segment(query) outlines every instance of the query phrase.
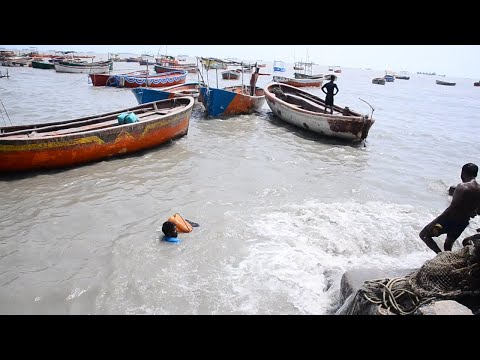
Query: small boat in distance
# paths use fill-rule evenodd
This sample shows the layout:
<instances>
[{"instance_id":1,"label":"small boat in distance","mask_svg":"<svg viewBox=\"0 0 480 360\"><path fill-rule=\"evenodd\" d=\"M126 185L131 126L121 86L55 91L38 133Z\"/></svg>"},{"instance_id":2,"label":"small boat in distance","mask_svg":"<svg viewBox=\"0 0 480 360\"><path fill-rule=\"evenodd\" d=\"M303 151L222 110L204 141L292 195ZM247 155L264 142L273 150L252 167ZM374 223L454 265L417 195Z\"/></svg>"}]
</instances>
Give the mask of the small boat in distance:
<instances>
[{"instance_id":1,"label":"small boat in distance","mask_svg":"<svg viewBox=\"0 0 480 360\"><path fill-rule=\"evenodd\" d=\"M476 82L474 82L474 86L480 86L480 81Z\"/></svg>"},{"instance_id":2,"label":"small boat in distance","mask_svg":"<svg viewBox=\"0 0 480 360\"><path fill-rule=\"evenodd\" d=\"M449 82L438 80L436 80L436 84L441 85L450 86L454 86L457 84L453 82Z\"/></svg>"},{"instance_id":3,"label":"small boat in distance","mask_svg":"<svg viewBox=\"0 0 480 360\"><path fill-rule=\"evenodd\" d=\"M222 71L222 78L225 79L231 79L235 80L239 79L241 74L241 70L224 70L226 71Z\"/></svg>"},{"instance_id":4,"label":"small boat in distance","mask_svg":"<svg viewBox=\"0 0 480 360\"><path fill-rule=\"evenodd\" d=\"M399 79L408 80L410 79L410 77L406 71L401 71L399 75L394 75L395 79Z\"/></svg>"},{"instance_id":5,"label":"small boat in distance","mask_svg":"<svg viewBox=\"0 0 480 360\"><path fill-rule=\"evenodd\" d=\"M12 173L42 169L49 169L69 167L135 152L155 147L170 140L187 134L194 101L193 97L181 97L151 103L95 115L63 121L14 126L0 127L0 173ZM130 120L126 123L123 122L127 116Z\"/></svg>"},{"instance_id":6,"label":"small boat in distance","mask_svg":"<svg viewBox=\"0 0 480 360\"><path fill-rule=\"evenodd\" d=\"M274 72L285 72L286 70L285 63L283 61L275 60L273 64L273 68Z\"/></svg>"},{"instance_id":7,"label":"small boat in distance","mask_svg":"<svg viewBox=\"0 0 480 360\"><path fill-rule=\"evenodd\" d=\"M297 87L319 87L322 85L323 81L323 77L319 78L301 78L301 79L279 76L273 76L273 81L276 82L286 84Z\"/></svg>"},{"instance_id":8,"label":"small boat in distance","mask_svg":"<svg viewBox=\"0 0 480 360\"><path fill-rule=\"evenodd\" d=\"M372 79L372 84L376 84L385 85L385 81L386 82L384 78L376 78Z\"/></svg>"}]
</instances>

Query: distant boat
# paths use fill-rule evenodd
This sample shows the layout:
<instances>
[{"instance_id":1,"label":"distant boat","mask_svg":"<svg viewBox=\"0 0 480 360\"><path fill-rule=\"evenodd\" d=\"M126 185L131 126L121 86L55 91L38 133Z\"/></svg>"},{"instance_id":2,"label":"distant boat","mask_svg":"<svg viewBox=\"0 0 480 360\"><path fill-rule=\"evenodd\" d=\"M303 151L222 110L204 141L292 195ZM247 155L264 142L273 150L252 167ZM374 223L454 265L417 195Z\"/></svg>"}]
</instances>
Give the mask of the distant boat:
<instances>
[{"instance_id":1,"label":"distant boat","mask_svg":"<svg viewBox=\"0 0 480 360\"><path fill-rule=\"evenodd\" d=\"M410 78L410 77L406 71L401 71L399 75L394 75L396 79L398 79L409 80Z\"/></svg>"},{"instance_id":2,"label":"distant boat","mask_svg":"<svg viewBox=\"0 0 480 360\"><path fill-rule=\"evenodd\" d=\"M339 66L335 66L333 71L336 73L341 73L342 71L340 67Z\"/></svg>"},{"instance_id":3,"label":"distant boat","mask_svg":"<svg viewBox=\"0 0 480 360\"><path fill-rule=\"evenodd\" d=\"M456 84L457 83L443 81L439 80L436 80L436 84L440 85L451 86L455 86Z\"/></svg>"},{"instance_id":4,"label":"distant boat","mask_svg":"<svg viewBox=\"0 0 480 360\"><path fill-rule=\"evenodd\" d=\"M311 75L295 72L294 75L295 78L298 79L323 79L327 80L326 76L325 76L322 74Z\"/></svg>"},{"instance_id":5,"label":"distant boat","mask_svg":"<svg viewBox=\"0 0 480 360\"><path fill-rule=\"evenodd\" d=\"M273 64L273 70L276 72L285 72L286 70L285 63L283 61L275 60Z\"/></svg>"},{"instance_id":6,"label":"distant boat","mask_svg":"<svg viewBox=\"0 0 480 360\"><path fill-rule=\"evenodd\" d=\"M202 103L206 110L207 116L233 115L240 114L250 114L261 109L265 101L264 92L263 88L256 87L255 92L253 96L250 95L250 86L237 85L222 89L205 86L199 88L200 95L199 96L198 101Z\"/></svg>"},{"instance_id":7,"label":"distant boat","mask_svg":"<svg viewBox=\"0 0 480 360\"><path fill-rule=\"evenodd\" d=\"M55 68L55 64L52 62L44 61L32 60L32 68L47 69L53 69Z\"/></svg>"},{"instance_id":8,"label":"distant boat","mask_svg":"<svg viewBox=\"0 0 480 360\"><path fill-rule=\"evenodd\" d=\"M474 86L480 86L480 81L476 82L474 82Z\"/></svg>"},{"instance_id":9,"label":"distant boat","mask_svg":"<svg viewBox=\"0 0 480 360\"><path fill-rule=\"evenodd\" d=\"M384 74L384 78L386 82L394 82L395 78L394 75L390 74L386 74L385 76Z\"/></svg>"},{"instance_id":10,"label":"distant boat","mask_svg":"<svg viewBox=\"0 0 480 360\"><path fill-rule=\"evenodd\" d=\"M236 80L240 78L241 71L239 70L225 70L227 71L222 71L222 78L225 79L231 79Z\"/></svg>"},{"instance_id":11,"label":"distant boat","mask_svg":"<svg viewBox=\"0 0 480 360\"><path fill-rule=\"evenodd\" d=\"M274 115L286 122L306 130L326 136L340 138L354 142L359 142L365 139L368 135L369 131L375 120L346 108L342 108L336 105L333 106L334 114L325 113L325 104L324 100L312 94L292 86L278 83L269 83L265 89L265 98Z\"/></svg>"},{"instance_id":12,"label":"distant boat","mask_svg":"<svg viewBox=\"0 0 480 360\"><path fill-rule=\"evenodd\" d=\"M155 147L170 140L187 134L194 101L193 97L180 97L141 105L90 116L63 121L4 127L0 127L0 173L12 173L42 169L64 168L135 152ZM127 114L129 121L124 123ZM123 115L121 122L119 116Z\"/></svg>"},{"instance_id":13,"label":"distant boat","mask_svg":"<svg viewBox=\"0 0 480 360\"><path fill-rule=\"evenodd\" d=\"M385 85L385 81L386 82L384 78L376 78L372 79L372 84L376 84Z\"/></svg>"},{"instance_id":14,"label":"distant boat","mask_svg":"<svg viewBox=\"0 0 480 360\"><path fill-rule=\"evenodd\" d=\"M322 85L323 81L323 77L321 78L305 78L299 79L287 77L277 76L273 76L273 81L276 82L286 84L297 87L319 87Z\"/></svg>"},{"instance_id":15,"label":"distant boat","mask_svg":"<svg viewBox=\"0 0 480 360\"><path fill-rule=\"evenodd\" d=\"M198 72L198 68L195 64L189 65L185 64L179 65L168 65L170 66L163 65L159 65L158 63L154 65L154 69L156 73L162 73L174 71L179 70L183 71L182 70L186 71L190 73L196 73Z\"/></svg>"},{"instance_id":16,"label":"distant boat","mask_svg":"<svg viewBox=\"0 0 480 360\"><path fill-rule=\"evenodd\" d=\"M294 70L303 70L305 69L302 62L296 62L293 67Z\"/></svg>"}]
</instances>

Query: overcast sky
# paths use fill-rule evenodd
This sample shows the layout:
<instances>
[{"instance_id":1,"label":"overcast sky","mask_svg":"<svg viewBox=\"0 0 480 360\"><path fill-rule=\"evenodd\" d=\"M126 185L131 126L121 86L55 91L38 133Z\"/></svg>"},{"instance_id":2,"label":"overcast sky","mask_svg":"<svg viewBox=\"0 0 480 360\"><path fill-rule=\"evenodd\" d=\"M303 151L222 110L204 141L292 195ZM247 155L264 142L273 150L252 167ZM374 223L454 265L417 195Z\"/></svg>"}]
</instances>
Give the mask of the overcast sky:
<instances>
[{"instance_id":1,"label":"overcast sky","mask_svg":"<svg viewBox=\"0 0 480 360\"><path fill-rule=\"evenodd\" d=\"M419 72L434 72L452 77L470 78L480 80L480 45L315 45L152 45L5 45L0 47L10 49L26 49L30 47L35 47L39 50L74 50L80 52L93 52L103 54L110 52L117 53L131 53L135 54L148 53L155 55L159 53L173 55L205 56L225 58L229 57L245 60L262 60L266 62L273 62L273 60L282 60L288 63L305 59L308 51L309 60L322 65L337 65L342 67L369 68L380 70L407 71L414 73Z\"/></svg>"}]
</instances>

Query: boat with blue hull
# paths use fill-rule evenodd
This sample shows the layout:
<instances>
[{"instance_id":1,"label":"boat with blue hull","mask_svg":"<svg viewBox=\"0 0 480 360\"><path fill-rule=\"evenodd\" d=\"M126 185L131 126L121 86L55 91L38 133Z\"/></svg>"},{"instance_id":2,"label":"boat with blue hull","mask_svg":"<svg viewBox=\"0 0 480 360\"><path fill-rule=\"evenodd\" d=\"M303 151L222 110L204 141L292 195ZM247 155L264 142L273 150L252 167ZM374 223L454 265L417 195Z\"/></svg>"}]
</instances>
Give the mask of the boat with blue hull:
<instances>
[{"instance_id":1,"label":"boat with blue hull","mask_svg":"<svg viewBox=\"0 0 480 360\"><path fill-rule=\"evenodd\" d=\"M250 95L250 86L245 86L239 85L235 86L227 87L223 89L204 86L199 88L199 94L198 101L202 103L205 107L207 116L235 115L242 114L249 114L260 110L265 103L264 90L256 86L254 95Z\"/></svg>"},{"instance_id":2,"label":"boat with blue hull","mask_svg":"<svg viewBox=\"0 0 480 360\"><path fill-rule=\"evenodd\" d=\"M199 87L204 85L203 83L195 82L180 84L160 89L142 88L137 88L131 89L139 105L151 102L156 101L177 97L186 96L190 96L197 100L199 93Z\"/></svg>"},{"instance_id":3,"label":"boat with blue hull","mask_svg":"<svg viewBox=\"0 0 480 360\"><path fill-rule=\"evenodd\" d=\"M274 73L275 72L285 72L286 70L285 63L282 61L275 60L273 66Z\"/></svg>"}]
</instances>

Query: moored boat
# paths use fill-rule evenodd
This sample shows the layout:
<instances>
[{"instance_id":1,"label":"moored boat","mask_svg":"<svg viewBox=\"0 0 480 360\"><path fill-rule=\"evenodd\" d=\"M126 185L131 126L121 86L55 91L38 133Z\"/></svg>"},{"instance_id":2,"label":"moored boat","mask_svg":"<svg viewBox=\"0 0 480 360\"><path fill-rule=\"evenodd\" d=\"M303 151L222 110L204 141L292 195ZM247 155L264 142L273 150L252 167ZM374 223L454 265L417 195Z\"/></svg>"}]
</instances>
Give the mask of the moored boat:
<instances>
[{"instance_id":1,"label":"moored boat","mask_svg":"<svg viewBox=\"0 0 480 360\"><path fill-rule=\"evenodd\" d=\"M41 169L65 168L151 148L155 147L170 140L187 134L194 101L193 97L179 97L140 105L110 112L64 121L25 125L0 127L0 173L11 173ZM124 123L119 118L127 115L134 122Z\"/></svg>"},{"instance_id":2,"label":"moored boat","mask_svg":"<svg viewBox=\"0 0 480 360\"><path fill-rule=\"evenodd\" d=\"M344 139L353 142L359 142L367 138L370 129L374 122L374 119L351 110L348 107L342 108L336 105L333 106L334 114L325 113L325 104L324 100L314 95L293 86L277 83L269 83L265 89L265 98L274 115L286 122L299 127L322 135Z\"/></svg>"},{"instance_id":3,"label":"moored boat","mask_svg":"<svg viewBox=\"0 0 480 360\"><path fill-rule=\"evenodd\" d=\"M174 71L155 75L146 74L136 75L114 75L110 77L106 84L107 86L120 87L130 88L145 87L150 87L154 88L165 87L181 84L185 83L187 72L185 71Z\"/></svg>"},{"instance_id":4,"label":"moored boat","mask_svg":"<svg viewBox=\"0 0 480 360\"><path fill-rule=\"evenodd\" d=\"M146 74L148 72L145 70L138 70L133 72L125 73L119 73L115 74L111 73L107 74L89 74L89 78L91 79L93 87L94 86L109 86L110 84L115 82L115 80L114 76L118 75L119 76L142 76Z\"/></svg>"},{"instance_id":5,"label":"moored boat","mask_svg":"<svg viewBox=\"0 0 480 360\"><path fill-rule=\"evenodd\" d=\"M222 71L222 78L225 79L229 79L236 80L240 78L241 72L240 70L225 70L227 71Z\"/></svg>"},{"instance_id":6,"label":"moored boat","mask_svg":"<svg viewBox=\"0 0 480 360\"><path fill-rule=\"evenodd\" d=\"M323 77L321 78L300 78L300 79L278 76L273 76L273 81L276 82L286 84L297 87L319 87L322 85L323 81Z\"/></svg>"},{"instance_id":7,"label":"moored boat","mask_svg":"<svg viewBox=\"0 0 480 360\"><path fill-rule=\"evenodd\" d=\"M376 84L385 85L386 81L384 78L375 78L373 79L372 80L372 84Z\"/></svg>"},{"instance_id":8,"label":"moored boat","mask_svg":"<svg viewBox=\"0 0 480 360\"><path fill-rule=\"evenodd\" d=\"M199 95L199 87L205 84L197 82L193 82L191 83L186 83L158 89L143 88L139 88L131 89L138 103L142 104L150 102L177 97L186 96L190 96L197 100Z\"/></svg>"},{"instance_id":9,"label":"moored boat","mask_svg":"<svg viewBox=\"0 0 480 360\"><path fill-rule=\"evenodd\" d=\"M200 95L198 99L205 107L207 116L233 115L238 114L249 114L260 110L265 101L264 92L263 88L255 87L254 95L250 95L250 86L245 86L239 85L237 86L233 86L222 89L205 86L199 88Z\"/></svg>"},{"instance_id":10,"label":"moored boat","mask_svg":"<svg viewBox=\"0 0 480 360\"><path fill-rule=\"evenodd\" d=\"M69 73L76 73L95 74L108 73L110 69L110 63L99 65L92 65L86 64L81 66L80 64L75 65L71 65L56 63L55 68L56 72Z\"/></svg>"},{"instance_id":11,"label":"moored boat","mask_svg":"<svg viewBox=\"0 0 480 360\"><path fill-rule=\"evenodd\" d=\"M294 75L295 79L323 79L327 80L327 76L325 76L322 74L309 75L309 74L295 72Z\"/></svg>"},{"instance_id":12,"label":"moored boat","mask_svg":"<svg viewBox=\"0 0 480 360\"><path fill-rule=\"evenodd\" d=\"M449 82L438 80L436 80L436 84L441 85L450 86L454 86L457 84L453 82Z\"/></svg>"}]
</instances>

